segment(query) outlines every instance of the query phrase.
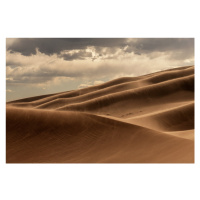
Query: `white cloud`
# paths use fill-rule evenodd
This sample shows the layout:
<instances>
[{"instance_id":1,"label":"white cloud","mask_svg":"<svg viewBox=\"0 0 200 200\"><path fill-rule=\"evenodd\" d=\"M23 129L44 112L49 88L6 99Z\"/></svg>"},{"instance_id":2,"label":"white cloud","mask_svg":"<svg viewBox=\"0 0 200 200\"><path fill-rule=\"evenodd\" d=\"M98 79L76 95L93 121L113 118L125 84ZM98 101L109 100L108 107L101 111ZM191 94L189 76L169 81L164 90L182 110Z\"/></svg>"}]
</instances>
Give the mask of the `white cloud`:
<instances>
[{"instance_id":1,"label":"white cloud","mask_svg":"<svg viewBox=\"0 0 200 200\"><path fill-rule=\"evenodd\" d=\"M93 86L92 84L88 83L84 84L80 84L78 87L78 89L84 88L88 87Z\"/></svg>"},{"instance_id":2,"label":"white cloud","mask_svg":"<svg viewBox=\"0 0 200 200\"><path fill-rule=\"evenodd\" d=\"M104 81L98 80L96 81L94 81L92 85L92 82L84 83L80 84L78 87L78 89L84 88L92 86L97 85L104 83Z\"/></svg>"},{"instance_id":3,"label":"white cloud","mask_svg":"<svg viewBox=\"0 0 200 200\"><path fill-rule=\"evenodd\" d=\"M41 53L38 50L36 55L24 56L18 53L13 53L7 52L7 84L33 84L37 87L47 83L56 83L61 79L67 79L72 78L78 81L85 77L95 80L101 80L106 77L107 80L114 77L129 76L133 74L136 76L157 71L168 68L176 66L192 65L194 60L193 59L181 60L171 60L171 54L162 53L157 53L153 52L152 55L139 55L132 53L125 53L121 50L116 51L108 53L106 56L111 58L107 59L103 56L93 61L91 59L81 60L68 61L64 60L56 55L51 55L51 56ZM102 51L106 51L104 47ZM81 83L85 84L84 82ZM98 82L94 83L97 84Z\"/></svg>"},{"instance_id":4,"label":"white cloud","mask_svg":"<svg viewBox=\"0 0 200 200\"><path fill-rule=\"evenodd\" d=\"M99 81L94 81L93 85L98 85L104 83L104 81L98 80Z\"/></svg>"}]
</instances>

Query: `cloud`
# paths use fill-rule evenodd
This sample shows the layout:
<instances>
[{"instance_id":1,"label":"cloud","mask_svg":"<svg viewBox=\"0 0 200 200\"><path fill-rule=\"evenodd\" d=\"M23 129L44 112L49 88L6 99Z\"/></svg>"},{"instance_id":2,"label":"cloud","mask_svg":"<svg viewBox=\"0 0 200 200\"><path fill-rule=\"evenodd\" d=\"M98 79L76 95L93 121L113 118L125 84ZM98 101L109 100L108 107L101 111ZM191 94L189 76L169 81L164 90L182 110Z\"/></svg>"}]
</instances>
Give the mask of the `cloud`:
<instances>
[{"instance_id":1,"label":"cloud","mask_svg":"<svg viewBox=\"0 0 200 200\"><path fill-rule=\"evenodd\" d=\"M77 51L65 52L61 53L59 57L64 58L62 59L70 61L75 60L85 60L87 58L91 58L92 56L92 52L88 52L84 50L79 50Z\"/></svg>"},{"instance_id":2,"label":"cloud","mask_svg":"<svg viewBox=\"0 0 200 200\"><path fill-rule=\"evenodd\" d=\"M194 57L194 38L17 38L7 38L7 50L12 54L18 53L27 57L27 58L33 55L38 55L38 51L39 52L44 55L51 56L62 58L67 61L81 60L90 59L93 61L100 59L105 60L113 59L117 59L121 56L124 56L131 53L135 55L145 55L152 59L165 54L169 55L169 59L175 60L179 60L190 59ZM7 65L14 67L19 66L19 60L7 60Z\"/></svg>"},{"instance_id":3,"label":"cloud","mask_svg":"<svg viewBox=\"0 0 200 200\"><path fill-rule=\"evenodd\" d=\"M62 54L68 55L68 60L66 60L56 54L52 55L47 55L38 51L37 50L36 55L26 56L19 53L11 53L7 51L6 59L7 63L6 71L7 75L7 84L36 84L34 85L45 83L50 81L53 82L55 78L64 79L73 78L78 80L87 77L91 79L102 80L103 77L109 77L106 79L111 79L114 77L135 75L135 76L166 68L177 66L192 65L195 58L185 55L183 59L180 59L181 56L176 52L154 52L147 54L143 54L139 55L132 52L129 53L124 51L123 49L119 49L113 53L109 48L105 47L100 49L101 55L97 57L93 62L90 56L95 56L95 52L93 48L89 48L84 50L79 50L63 51ZM110 55L105 53L110 51ZM177 59L178 54L179 56Z\"/></svg>"},{"instance_id":4,"label":"cloud","mask_svg":"<svg viewBox=\"0 0 200 200\"><path fill-rule=\"evenodd\" d=\"M68 50L72 50L76 49L79 50L83 50L91 46L95 47L97 53L104 54L104 53L108 54L113 53L118 49L124 49L125 52L133 52L138 55L143 53L160 52L172 51L177 50L191 52L191 54L194 49L194 38L17 38L8 38L6 42L7 42L7 50L12 52L18 52L26 56L34 55L37 53L37 49L42 53L48 55L59 54L63 51Z\"/></svg>"},{"instance_id":5,"label":"cloud","mask_svg":"<svg viewBox=\"0 0 200 200\"><path fill-rule=\"evenodd\" d=\"M132 40L130 39L127 45L124 49L125 52L133 52L138 55L145 54L149 56L154 53L163 53L172 54L171 58L176 58L183 59L186 57L193 57L194 55L194 38L146 38L143 38L139 39L134 39ZM175 55L177 55L178 53L178 57L174 56Z\"/></svg>"},{"instance_id":6,"label":"cloud","mask_svg":"<svg viewBox=\"0 0 200 200\"><path fill-rule=\"evenodd\" d=\"M35 55L36 53L36 49L37 49L42 53L44 53L48 55L56 54L60 54L63 50L85 49L90 46L101 47L123 47L126 43L127 38L21 38L17 39L11 38L7 38L7 50L12 52L10 53L17 52L18 52L26 56Z\"/></svg>"},{"instance_id":7,"label":"cloud","mask_svg":"<svg viewBox=\"0 0 200 200\"><path fill-rule=\"evenodd\" d=\"M98 81L94 81L94 83L92 84L97 85L104 83L105 82L100 80Z\"/></svg>"},{"instance_id":8,"label":"cloud","mask_svg":"<svg viewBox=\"0 0 200 200\"><path fill-rule=\"evenodd\" d=\"M92 85L92 82L83 83L78 86L78 89L84 88L92 86L97 85L104 83L104 81L100 80L96 80L98 81L94 81Z\"/></svg>"},{"instance_id":9,"label":"cloud","mask_svg":"<svg viewBox=\"0 0 200 200\"><path fill-rule=\"evenodd\" d=\"M92 86L94 86L90 83L82 83L84 84L80 84L78 87L78 89L80 89Z\"/></svg>"}]
</instances>

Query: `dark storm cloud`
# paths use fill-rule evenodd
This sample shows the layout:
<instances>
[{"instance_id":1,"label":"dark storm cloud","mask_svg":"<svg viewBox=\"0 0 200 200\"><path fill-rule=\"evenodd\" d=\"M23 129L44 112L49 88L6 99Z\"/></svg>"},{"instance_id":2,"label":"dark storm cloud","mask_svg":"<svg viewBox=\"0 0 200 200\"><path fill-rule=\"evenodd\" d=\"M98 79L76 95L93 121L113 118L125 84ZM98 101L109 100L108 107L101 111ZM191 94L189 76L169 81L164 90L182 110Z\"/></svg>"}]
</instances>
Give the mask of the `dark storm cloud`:
<instances>
[{"instance_id":1,"label":"dark storm cloud","mask_svg":"<svg viewBox=\"0 0 200 200\"><path fill-rule=\"evenodd\" d=\"M78 59L83 61L87 57L91 57L91 53L83 51L89 46L94 46L95 50L99 55L107 55L115 53L119 49L124 49L124 53L131 53L133 52L138 55L146 54L146 55L152 57L149 54L156 52L165 52L172 56L171 59L185 59L185 57L190 58L194 56L194 38L140 38L136 39L120 38L20 38L15 40L11 44L7 43L7 50L13 53L18 52L23 55L28 56L36 54L36 49L39 49L40 52L49 55L56 54L64 59L69 61ZM80 50L79 52L71 53L63 53L63 51L69 51L72 50ZM102 48L107 47L106 51Z\"/></svg>"},{"instance_id":2,"label":"dark storm cloud","mask_svg":"<svg viewBox=\"0 0 200 200\"><path fill-rule=\"evenodd\" d=\"M7 50L13 52L18 52L22 54L23 55L28 56L32 54L36 54L36 49L38 48L41 53L44 53L48 55L56 54L60 54L61 52L65 50L84 49L88 47L88 46L107 47L122 47L126 45L126 40L128 39L122 38L33 38L35 39L29 38L19 38L21 39L16 39L11 45L7 46Z\"/></svg>"},{"instance_id":3,"label":"dark storm cloud","mask_svg":"<svg viewBox=\"0 0 200 200\"><path fill-rule=\"evenodd\" d=\"M194 39L192 38L147 38L139 39L131 41L130 42L125 50L125 52L134 52L134 53L139 55L144 54L149 54L155 52L174 52L174 53L178 52L180 58L183 58L188 56L190 57L194 55ZM174 55L173 57L175 58L176 56Z\"/></svg>"}]
</instances>

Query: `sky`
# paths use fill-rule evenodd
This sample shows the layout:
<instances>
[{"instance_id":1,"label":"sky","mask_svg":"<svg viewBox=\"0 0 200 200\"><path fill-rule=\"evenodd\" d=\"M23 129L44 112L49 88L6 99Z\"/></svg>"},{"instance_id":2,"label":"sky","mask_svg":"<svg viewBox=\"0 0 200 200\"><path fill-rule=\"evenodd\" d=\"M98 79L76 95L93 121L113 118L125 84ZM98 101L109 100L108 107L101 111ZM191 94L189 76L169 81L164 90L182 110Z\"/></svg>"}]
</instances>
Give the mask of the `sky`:
<instances>
[{"instance_id":1,"label":"sky","mask_svg":"<svg viewBox=\"0 0 200 200\"><path fill-rule=\"evenodd\" d=\"M107 81L121 77L137 76L167 69L178 67L194 65L194 38L6 38L6 102L23 98L78 89L103 83Z\"/></svg>"}]
</instances>

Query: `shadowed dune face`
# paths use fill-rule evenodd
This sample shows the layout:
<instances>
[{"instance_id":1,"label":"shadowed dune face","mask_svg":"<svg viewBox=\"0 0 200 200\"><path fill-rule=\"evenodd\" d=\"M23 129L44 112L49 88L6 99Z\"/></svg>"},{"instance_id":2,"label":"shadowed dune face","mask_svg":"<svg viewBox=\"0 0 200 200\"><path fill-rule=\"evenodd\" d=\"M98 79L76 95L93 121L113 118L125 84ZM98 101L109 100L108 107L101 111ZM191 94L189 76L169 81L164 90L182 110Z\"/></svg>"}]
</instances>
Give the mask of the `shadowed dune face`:
<instances>
[{"instance_id":1,"label":"shadowed dune face","mask_svg":"<svg viewBox=\"0 0 200 200\"><path fill-rule=\"evenodd\" d=\"M6 124L6 155L7 163L190 163L194 162L194 66L163 71L139 77L121 78L103 84L82 89L55 94L18 100L7 103Z\"/></svg>"},{"instance_id":2,"label":"shadowed dune face","mask_svg":"<svg viewBox=\"0 0 200 200\"><path fill-rule=\"evenodd\" d=\"M151 128L152 126L152 128L156 127L156 130L163 131L181 131L194 129L194 104L193 102L191 103L164 111L160 112L156 112L144 115L138 117L128 118L127 121L128 121L135 124L140 124L146 127Z\"/></svg>"}]
</instances>

